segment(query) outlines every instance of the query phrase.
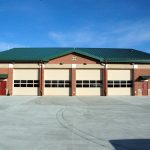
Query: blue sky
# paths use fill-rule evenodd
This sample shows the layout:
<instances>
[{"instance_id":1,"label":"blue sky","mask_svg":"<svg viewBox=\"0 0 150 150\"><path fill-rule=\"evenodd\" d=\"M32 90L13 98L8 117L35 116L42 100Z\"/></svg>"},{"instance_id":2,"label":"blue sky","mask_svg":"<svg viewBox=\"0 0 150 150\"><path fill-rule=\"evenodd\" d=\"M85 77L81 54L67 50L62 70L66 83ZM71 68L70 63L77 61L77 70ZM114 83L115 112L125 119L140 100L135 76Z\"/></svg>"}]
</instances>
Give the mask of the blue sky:
<instances>
[{"instance_id":1,"label":"blue sky","mask_svg":"<svg viewBox=\"0 0 150 150\"><path fill-rule=\"evenodd\" d=\"M0 50L4 50L15 47L100 47L129 48L133 48L145 51L150 53L150 0L0 0Z\"/></svg>"}]
</instances>

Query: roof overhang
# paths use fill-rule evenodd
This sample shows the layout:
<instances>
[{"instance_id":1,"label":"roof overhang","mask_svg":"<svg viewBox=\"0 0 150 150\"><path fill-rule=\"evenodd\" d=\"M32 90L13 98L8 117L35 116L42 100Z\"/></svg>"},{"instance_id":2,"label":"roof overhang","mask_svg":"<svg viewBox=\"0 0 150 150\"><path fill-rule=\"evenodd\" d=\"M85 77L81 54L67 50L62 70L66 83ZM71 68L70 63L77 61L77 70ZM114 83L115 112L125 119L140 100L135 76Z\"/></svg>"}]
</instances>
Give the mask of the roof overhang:
<instances>
[{"instance_id":1,"label":"roof overhang","mask_svg":"<svg viewBox=\"0 0 150 150\"><path fill-rule=\"evenodd\" d=\"M142 82L143 81L150 79L150 75L141 75L143 76L139 76L139 78Z\"/></svg>"},{"instance_id":2,"label":"roof overhang","mask_svg":"<svg viewBox=\"0 0 150 150\"><path fill-rule=\"evenodd\" d=\"M8 78L8 74L0 74L0 79L7 79Z\"/></svg>"}]
</instances>

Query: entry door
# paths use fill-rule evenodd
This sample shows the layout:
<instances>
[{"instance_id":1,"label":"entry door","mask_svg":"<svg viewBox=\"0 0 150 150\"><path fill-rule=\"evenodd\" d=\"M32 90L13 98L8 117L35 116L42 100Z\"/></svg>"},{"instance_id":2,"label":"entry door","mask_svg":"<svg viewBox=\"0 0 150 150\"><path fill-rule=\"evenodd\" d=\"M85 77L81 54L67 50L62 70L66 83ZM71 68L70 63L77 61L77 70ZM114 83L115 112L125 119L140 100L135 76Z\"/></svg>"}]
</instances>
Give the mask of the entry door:
<instances>
[{"instance_id":1,"label":"entry door","mask_svg":"<svg viewBox=\"0 0 150 150\"><path fill-rule=\"evenodd\" d=\"M6 95L6 81L0 81L0 95Z\"/></svg>"},{"instance_id":2,"label":"entry door","mask_svg":"<svg viewBox=\"0 0 150 150\"><path fill-rule=\"evenodd\" d=\"M143 96L147 96L148 94L148 82L144 81L142 85L142 94Z\"/></svg>"}]
</instances>

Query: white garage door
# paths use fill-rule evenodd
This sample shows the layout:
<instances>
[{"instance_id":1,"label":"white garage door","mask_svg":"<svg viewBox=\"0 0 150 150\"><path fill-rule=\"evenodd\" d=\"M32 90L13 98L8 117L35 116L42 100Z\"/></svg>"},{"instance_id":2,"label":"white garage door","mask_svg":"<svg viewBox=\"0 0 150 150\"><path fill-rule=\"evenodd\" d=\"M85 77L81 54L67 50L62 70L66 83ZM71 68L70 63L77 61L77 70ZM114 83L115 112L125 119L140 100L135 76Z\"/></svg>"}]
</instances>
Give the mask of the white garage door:
<instances>
[{"instance_id":1,"label":"white garage door","mask_svg":"<svg viewBox=\"0 0 150 150\"><path fill-rule=\"evenodd\" d=\"M13 74L14 83L13 90L13 95L38 95L39 93L39 74L38 76L39 72L38 69L14 69Z\"/></svg>"},{"instance_id":2,"label":"white garage door","mask_svg":"<svg viewBox=\"0 0 150 150\"><path fill-rule=\"evenodd\" d=\"M131 70L108 70L108 95L132 95L132 75Z\"/></svg>"},{"instance_id":3,"label":"white garage door","mask_svg":"<svg viewBox=\"0 0 150 150\"><path fill-rule=\"evenodd\" d=\"M101 95L102 87L102 81L101 70L99 69L77 69L76 72L76 95Z\"/></svg>"},{"instance_id":4,"label":"white garage door","mask_svg":"<svg viewBox=\"0 0 150 150\"><path fill-rule=\"evenodd\" d=\"M69 69L45 69L44 75L45 85L44 91L44 95L65 95L69 96L70 94L70 90L71 86L70 81L70 73Z\"/></svg>"}]
</instances>

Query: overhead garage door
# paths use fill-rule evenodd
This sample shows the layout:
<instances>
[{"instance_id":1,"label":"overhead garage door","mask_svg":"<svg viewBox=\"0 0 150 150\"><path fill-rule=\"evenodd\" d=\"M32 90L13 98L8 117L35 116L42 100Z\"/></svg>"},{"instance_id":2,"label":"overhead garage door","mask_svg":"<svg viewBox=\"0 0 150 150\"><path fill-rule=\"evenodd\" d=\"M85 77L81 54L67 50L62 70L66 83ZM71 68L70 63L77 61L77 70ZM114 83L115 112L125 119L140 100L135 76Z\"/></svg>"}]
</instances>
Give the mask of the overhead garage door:
<instances>
[{"instance_id":1,"label":"overhead garage door","mask_svg":"<svg viewBox=\"0 0 150 150\"><path fill-rule=\"evenodd\" d=\"M108 70L108 95L132 95L132 75L131 70Z\"/></svg>"},{"instance_id":2,"label":"overhead garage door","mask_svg":"<svg viewBox=\"0 0 150 150\"><path fill-rule=\"evenodd\" d=\"M76 95L101 95L102 87L102 81L101 70L99 69L77 69L76 72Z\"/></svg>"},{"instance_id":3,"label":"overhead garage door","mask_svg":"<svg viewBox=\"0 0 150 150\"><path fill-rule=\"evenodd\" d=\"M38 69L14 69L13 74L14 83L13 90L13 95L39 95L39 73Z\"/></svg>"},{"instance_id":4,"label":"overhead garage door","mask_svg":"<svg viewBox=\"0 0 150 150\"><path fill-rule=\"evenodd\" d=\"M44 91L44 95L68 95L66 96L70 95L70 87L71 89L70 80L70 73L69 69L45 69L44 75L45 85Z\"/></svg>"}]
</instances>

